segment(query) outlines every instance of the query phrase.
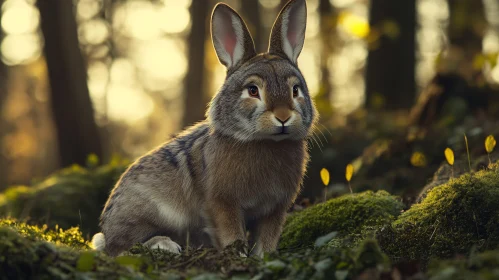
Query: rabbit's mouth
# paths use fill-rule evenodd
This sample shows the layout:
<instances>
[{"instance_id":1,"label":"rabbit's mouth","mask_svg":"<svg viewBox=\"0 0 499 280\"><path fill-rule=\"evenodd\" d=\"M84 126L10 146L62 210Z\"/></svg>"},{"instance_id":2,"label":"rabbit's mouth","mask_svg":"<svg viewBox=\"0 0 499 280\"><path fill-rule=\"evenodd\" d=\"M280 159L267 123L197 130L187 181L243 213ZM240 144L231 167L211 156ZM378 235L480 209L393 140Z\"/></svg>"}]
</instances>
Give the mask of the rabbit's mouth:
<instances>
[{"instance_id":1,"label":"rabbit's mouth","mask_svg":"<svg viewBox=\"0 0 499 280\"><path fill-rule=\"evenodd\" d=\"M289 126L284 126L284 125L280 127L277 127L278 132L276 133L273 134L275 135L286 135L290 134L289 131Z\"/></svg>"}]
</instances>

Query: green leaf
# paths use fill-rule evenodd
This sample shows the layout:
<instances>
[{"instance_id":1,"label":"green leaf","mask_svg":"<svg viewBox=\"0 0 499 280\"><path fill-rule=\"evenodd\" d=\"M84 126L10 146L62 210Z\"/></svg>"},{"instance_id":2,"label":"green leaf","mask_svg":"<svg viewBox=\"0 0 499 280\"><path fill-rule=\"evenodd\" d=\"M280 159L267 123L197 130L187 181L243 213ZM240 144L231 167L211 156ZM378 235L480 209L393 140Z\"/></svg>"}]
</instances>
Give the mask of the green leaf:
<instances>
[{"instance_id":1,"label":"green leaf","mask_svg":"<svg viewBox=\"0 0 499 280\"><path fill-rule=\"evenodd\" d=\"M222 279L221 277L216 274L212 273L203 273L205 274L201 274L190 279L193 280L217 280Z\"/></svg>"},{"instance_id":2,"label":"green leaf","mask_svg":"<svg viewBox=\"0 0 499 280\"><path fill-rule=\"evenodd\" d=\"M76 268L78 271L85 272L92 270L94 266L95 262L95 256L93 252L83 252L80 256L77 262Z\"/></svg>"},{"instance_id":3,"label":"green leaf","mask_svg":"<svg viewBox=\"0 0 499 280\"><path fill-rule=\"evenodd\" d=\"M330 241L335 237L336 237L337 233L335 230L334 232L330 232L329 234L322 236L316 239L315 244L316 247L321 247L328 243Z\"/></svg>"},{"instance_id":4,"label":"green leaf","mask_svg":"<svg viewBox=\"0 0 499 280\"><path fill-rule=\"evenodd\" d=\"M121 265L128 266L137 269L143 264L143 259L131 256L121 256L116 258L116 262Z\"/></svg>"},{"instance_id":5,"label":"green leaf","mask_svg":"<svg viewBox=\"0 0 499 280\"><path fill-rule=\"evenodd\" d=\"M281 271L282 270L286 267L286 263L280 260L274 260L269 262L268 262L264 265L268 268L274 271L275 272Z\"/></svg>"},{"instance_id":6,"label":"green leaf","mask_svg":"<svg viewBox=\"0 0 499 280\"><path fill-rule=\"evenodd\" d=\"M336 280L337 279L342 280L347 279L348 273L349 273L348 270L337 270L335 273Z\"/></svg>"},{"instance_id":7,"label":"green leaf","mask_svg":"<svg viewBox=\"0 0 499 280\"><path fill-rule=\"evenodd\" d=\"M329 258L322 260L318 262L314 265L314 268L318 271L323 272L330 268L333 264L333 261Z\"/></svg>"}]
</instances>

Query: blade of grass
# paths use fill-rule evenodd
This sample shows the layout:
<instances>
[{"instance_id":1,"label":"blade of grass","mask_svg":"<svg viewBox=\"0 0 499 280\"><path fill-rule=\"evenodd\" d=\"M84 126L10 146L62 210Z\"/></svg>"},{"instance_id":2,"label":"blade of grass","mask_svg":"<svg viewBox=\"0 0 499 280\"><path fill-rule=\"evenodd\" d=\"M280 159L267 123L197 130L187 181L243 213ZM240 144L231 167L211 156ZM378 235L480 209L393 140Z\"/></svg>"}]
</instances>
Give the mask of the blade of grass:
<instances>
[{"instance_id":1,"label":"blade of grass","mask_svg":"<svg viewBox=\"0 0 499 280\"><path fill-rule=\"evenodd\" d=\"M464 136L466 147L468 160L469 168L470 174L471 172L471 161L470 154L469 150L468 141L466 134L464 132Z\"/></svg>"}]
</instances>

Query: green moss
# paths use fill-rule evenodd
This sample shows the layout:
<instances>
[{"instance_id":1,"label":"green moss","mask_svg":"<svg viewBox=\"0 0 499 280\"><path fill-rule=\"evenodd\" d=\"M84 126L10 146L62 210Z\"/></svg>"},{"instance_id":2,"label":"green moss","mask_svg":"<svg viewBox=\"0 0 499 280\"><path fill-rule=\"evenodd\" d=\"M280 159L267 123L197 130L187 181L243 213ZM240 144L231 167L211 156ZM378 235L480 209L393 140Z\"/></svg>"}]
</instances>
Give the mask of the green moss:
<instances>
[{"instance_id":1,"label":"green moss","mask_svg":"<svg viewBox=\"0 0 499 280\"><path fill-rule=\"evenodd\" d=\"M49 229L48 225L38 226L30 225L26 223L20 222L14 219L0 219L0 227L8 227L22 235L28 239L34 241L46 241L54 243L57 245L64 245L76 249L89 249L90 247L87 241L85 241L79 228L75 227L65 230L62 229L57 226L53 229Z\"/></svg>"},{"instance_id":2,"label":"green moss","mask_svg":"<svg viewBox=\"0 0 499 280\"><path fill-rule=\"evenodd\" d=\"M66 237L68 231L54 230L27 225L16 221L2 221L0 231L0 279L166 279L284 279L352 279L361 275L378 275L389 267L389 262L374 240L366 240L359 247L352 249L327 247L308 248L266 255L264 259L239 257L242 242L237 242L222 252L208 248L193 249L178 255L159 250L152 250L137 244L123 256L111 258L102 253L88 250L83 246L74 246L73 240ZM56 244L45 240L57 241Z\"/></svg>"},{"instance_id":3,"label":"green moss","mask_svg":"<svg viewBox=\"0 0 499 280\"><path fill-rule=\"evenodd\" d=\"M18 218L22 220L27 219L52 226L57 224L63 228L67 228L78 225L84 233L88 234L97 232L99 216L111 189L125 169L127 164L120 161L115 161L110 164L93 168L86 168L75 166L64 169L42 181L30 187L24 186L13 187L0 194L0 216L9 216Z\"/></svg>"},{"instance_id":4,"label":"green moss","mask_svg":"<svg viewBox=\"0 0 499 280\"><path fill-rule=\"evenodd\" d=\"M48 242L36 240L24 237L19 233L8 227L0 227L0 272L1 270L0 279L114 279L118 279L121 277L141 279L153 277L145 277L149 274L153 276L150 266L144 262L140 263L140 258L132 258L137 260L136 263L142 264L136 266L131 269L129 264L121 264L118 259L112 259L98 252L86 251L80 251L67 247L60 247Z\"/></svg>"},{"instance_id":5,"label":"green moss","mask_svg":"<svg viewBox=\"0 0 499 280\"><path fill-rule=\"evenodd\" d=\"M458 258L450 260L440 260L431 262L429 268L428 273L429 279L436 280L452 280L483 279L499 279L499 250L495 250L476 254L472 254L469 258Z\"/></svg>"},{"instance_id":6,"label":"green moss","mask_svg":"<svg viewBox=\"0 0 499 280\"><path fill-rule=\"evenodd\" d=\"M378 275L390 268L390 264L386 255L382 253L376 241L367 239L362 241L359 246L352 248L345 248L325 246L317 248L302 248L294 251L275 253L269 256L265 260L264 267L259 269L257 276L260 279L379 279Z\"/></svg>"},{"instance_id":7,"label":"green moss","mask_svg":"<svg viewBox=\"0 0 499 280\"><path fill-rule=\"evenodd\" d=\"M338 232L341 237L347 234L360 234L367 229L373 229L391 223L400 213L403 207L402 203L395 197L390 195L384 191L372 192L371 190L366 192L350 195L345 195L308 208L292 215L287 219L280 242L280 248L293 247L312 244L319 237L334 231Z\"/></svg>"},{"instance_id":8,"label":"green moss","mask_svg":"<svg viewBox=\"0 0 499 280\"><path fill-rule=\"evenodd\" d=\"M404 213L388 228L378 234L378 239L383 249L394 261L419 260L425 263L432 257L447 258L459 254L468 254L473 246L479 251L496 248L499 244L499 180L499 170L496 164L492 170L481 171L471 175L467 174L431 190L422 202L414 205Z\"/></svg>"}]
</instances>

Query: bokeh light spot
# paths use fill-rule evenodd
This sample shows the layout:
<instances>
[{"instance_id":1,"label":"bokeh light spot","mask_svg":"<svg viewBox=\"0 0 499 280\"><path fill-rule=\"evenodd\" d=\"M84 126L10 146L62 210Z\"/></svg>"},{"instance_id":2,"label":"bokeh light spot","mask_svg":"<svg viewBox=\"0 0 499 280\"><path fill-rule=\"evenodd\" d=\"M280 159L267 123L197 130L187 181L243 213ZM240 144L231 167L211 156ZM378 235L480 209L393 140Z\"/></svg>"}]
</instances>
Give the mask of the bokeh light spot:
<instances>
[{"instance_id":1,"label":"bokeh light spot","mask_svg":"<svg viewBox=\"0 0 499 280\"><path fill-rule=\"evenodd\" d=\"M105 95L106 89L108 82L109 73L107 65L104 62L98 61L90 63L87 71L88 73L88 85L91 96L94 102L98 102L98 99L102 99Z\"/></svg>"},{"instance_id":2,"label":"bokeh light spot","mask_svg":"<svg viewBox=\"0 0 499 280\"><path fill-rule=\"evenodd\" d=\"M33 6L29 4L24 1L15 0L11 0L4 3L3 10L4 10L1 22L2 29L8 34L23 34L33 32L37 29L39 22L39 13L37 9Z\"/></svg>"},{"instance_id":3,"label":"bokeh light spot","mask_svg":"<svg viewBox=\"0 0 499 280\"><path fill-rule=\"evenodd\" d=\"M178 33L182 32L188 28L190 21L190 16L189 11L185 8L180 7L176 6L167 6L160 10L159 20L158 24L164 32L171 33Z\"/></svg>"},{"instance_id":4,"label":"bokeh light spot","mask_svg":"<svg viewBox=\"0 0 499 280\"><path fill-rule=\"evenodd\" d=\"M152 112L154 108L154 104L151 98L139 88L132 87L116 84L111 84L107 96L109 117L116 120L122 120L129 123L133 123L149 116Z\"/></svg>"},{"instance_id":5,"label":"bokeh light spot","mask_svg":"<svg viewBox=\"0 0 499 280\"><path fill-rule=\"evenodd\" d=\"M1 48L2 58L5 64L10 65L25 64L33 61L38 58L41 54L41 46L40 37L36 34L24 34L22 35L9 35L5 37L1 44Z\"/></svg>"},{"instance_id":6,"label":"bokeh light spot","mask_svg":"<svg viewBox=\"0 0 499 280\"><path fill-rule=\"evenodd\" d=\"M102 43L108 39L109 33L108 25L104 20L100 19L93 20L87 21L81 24L78 31L80 40L81 43L86 44L97 45Z\"/></svg>"}]
</instances>

